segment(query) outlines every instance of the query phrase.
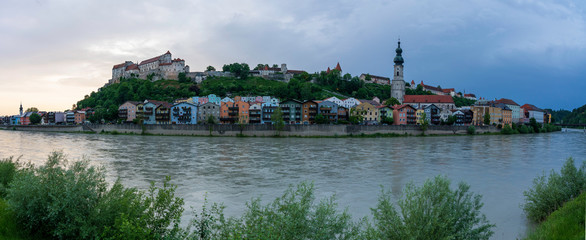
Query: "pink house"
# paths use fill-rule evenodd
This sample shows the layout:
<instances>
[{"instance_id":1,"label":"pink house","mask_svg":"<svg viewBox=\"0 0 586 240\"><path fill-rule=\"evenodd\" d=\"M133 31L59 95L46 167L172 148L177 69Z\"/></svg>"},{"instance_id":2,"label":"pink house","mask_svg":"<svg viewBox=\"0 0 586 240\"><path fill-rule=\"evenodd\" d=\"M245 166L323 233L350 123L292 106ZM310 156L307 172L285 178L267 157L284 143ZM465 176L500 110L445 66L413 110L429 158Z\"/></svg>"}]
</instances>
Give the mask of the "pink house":
<instances>
[{"instance_id":1,"label":"pink house","mask_svg":"<svg viewBox=\"0 0 586 240\"><path fill-rule=\"evenodd\" d=\"M397 105L393 106L393 117L394 125L415 125L416 123L416 109L410 105L408 104L405 104L401 105Z\"/></svg>"}]
</instances>

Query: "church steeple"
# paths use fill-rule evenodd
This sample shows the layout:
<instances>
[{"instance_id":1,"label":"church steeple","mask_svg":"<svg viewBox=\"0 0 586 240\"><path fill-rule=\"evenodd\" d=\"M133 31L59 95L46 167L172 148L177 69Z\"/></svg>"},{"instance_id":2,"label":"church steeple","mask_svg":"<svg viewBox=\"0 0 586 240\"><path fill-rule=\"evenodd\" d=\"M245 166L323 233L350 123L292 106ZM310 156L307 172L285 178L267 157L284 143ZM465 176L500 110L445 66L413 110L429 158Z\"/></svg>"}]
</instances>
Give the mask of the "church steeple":
<instances>
[{"instance_id":1,"label":"church steeple","mask_svg":"<svg viewBox=\"0 0 586 240\"><path fill-rule=\"evenodd\" d=\"M394 63L397 65L402 65L404 63L404 59L402 57L402 50L400 46L400 38L398 42L398 47L396 49L396 55L394 59Z\"/></svg>"},{"instance_id":2,"label":"church steeple","mask_svg":"<svg viewBox=\"0 0 586 240\"><path fill-rule=\"evenodd\" d=\"M23 110L22 103L21 101L19 111L20 112L20 116L24 115L23 114Z\"/></svg>"}]
</instances>

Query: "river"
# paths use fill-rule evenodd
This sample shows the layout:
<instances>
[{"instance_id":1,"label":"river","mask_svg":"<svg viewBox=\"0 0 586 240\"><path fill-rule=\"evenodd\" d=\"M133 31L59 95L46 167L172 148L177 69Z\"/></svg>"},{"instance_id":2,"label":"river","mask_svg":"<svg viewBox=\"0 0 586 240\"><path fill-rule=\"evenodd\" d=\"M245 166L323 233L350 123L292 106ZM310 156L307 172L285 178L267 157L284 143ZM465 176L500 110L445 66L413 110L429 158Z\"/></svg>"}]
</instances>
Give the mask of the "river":
<instances>
[{"instance_id":1,"label":"river","mask_svg":"<svg viewBox=\"0 0 586 240\"><path fill-rule=\"evenodd\" d=\"M190 206L199 209L206 194L209 202L222 202L227 206L225 213L229 216L239 215L244 211L246 202L255 197L260 197L266 203L281 195L287 187L305 181L314 181L318 200L335 194L339 206L346 207L355 220L370 215L370 208L375 206L381 186L392 191L395 199L399 198L402 190L408 182L418 184L439 174L445 175L451 179L453 184L463 180L471 186L470 191L483 195L484 206L482 210L491 222L497 225L493 239L513 239L524 236L530 226L520 206L523 202L523 192L531 186L535 177L552 169L559 170L568 157L574 157L577 162L586 161L586 134L578 132L518 135L371 138L251 138L105 135L95 134L42 133L4 130L0 132L0 158L11 156L22 156L21 161L42 164L52 150L63 150L72 160L88 157L93 164L106 166L109 182L119 177L125 185L146 189L151 181L161 182L167 174L172 177L172 182L178 185L177 194L186 200L186 221L192 217Z\"/></svg>"}]
</instances>

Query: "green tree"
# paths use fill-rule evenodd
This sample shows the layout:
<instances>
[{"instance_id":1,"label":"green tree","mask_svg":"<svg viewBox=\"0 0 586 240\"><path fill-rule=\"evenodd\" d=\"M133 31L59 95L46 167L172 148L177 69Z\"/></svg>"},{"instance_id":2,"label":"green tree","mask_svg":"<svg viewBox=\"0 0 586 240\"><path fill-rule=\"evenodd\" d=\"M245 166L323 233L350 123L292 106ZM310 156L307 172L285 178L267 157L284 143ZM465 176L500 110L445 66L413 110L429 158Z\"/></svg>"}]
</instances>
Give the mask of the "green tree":
<instances>
[{"instance_id":1,"label":"green tree","mask_svg":"<svg viewBox=\"0 0 586 240\"><path fill-rule=\"evenodd\" d=\"M388 116L382 116L381 119L381 123L385 124L392 125L394 122L393 118Z\"/></svg>"},{"instance_id":2,"label":"green tree","mask_svg":"<svg viewBox=\"0 0 586 240\"><path fill-rule=\"evenodd\" d=\"M283 119L283 115L282 111L280 107L277 107L271 116L271 121L276 131L276 135L279 136L284 127L285 124Z\"/></svg>"},{"instance_id":3,"label":"green tree","mask_svg":"<svg viewBox=\"0 0 586 240\"><path fill-rule=\"evenodd\" d=\"M389 106L400 105L399 99L398 101L396 98L392 97L384 101L384 105L385 105Z\"/></svg>"},{"instance_id":4,"label":"green tree","mask_svg":"<svg viewBox=\"0 0 586 240\"><path fill-rule=\"evenodd\" d=\"M457 116L453 115L450 116L449 115L446 123L448 125L454 125L457 119Z\"/></svg>"},{"instance_id":5,"label":"green tree","mask_svg":"<svg viewBox=\"0 0 586 240\"><path fill-rule=\"evenodd\" d=\"M180 83L184 83L191 82L191 80L189 77L188 79L185 72L182 72L178 74L178 80Z\"/></svg>"},{"instance_id":6,"label":"green tree","mask_svg":"<svg viewBox=\"0 0 586 240\"><path fill-rule=\"evenodd\" d=\"M355 108L351 108L350 111L349 122L352 124L358 124L362 122L363 122L364 117L360 114L358 112Z\"/></svg>"},{"instance_id":7,"label":"green tree","mask_svg":"<svg viewBox=\"0 0 586 240\"><path fill-rule=\"evenodd\" d=\"M392 203L391 193L387 191L382 191L376 208L372 209L374 225L367 228L368 235L375 239L489 239L493 233L492 229L496 226L490 223L480 210L483 206L481 196L469 192L470 186L464 182L459 183L456 189L450 188L450 181L446 177L438 176L431 180L427 180L421 187L417 187L412 183L408 184L403 193L403 198L398 201L398 211Z\"/></svg>"},{"instance_id":8,"label":"green tree","mask_svg":"<svg viewBox=\"0 0 586 240\"><path fill-rule=\"evenodd\" d=\"M234 64L224 65L223 67L223 71L233 73L236 77L241 79L245 79L248 77L250 70L249 65L245 63L232 63Z\"/></svg>"},{"instance_id":9,"label":"green tree","mask_svg":"<svg viewBox=\"0 0 586 240\"><path fill-rule=\"evenodd\" d=\"M208 66L205 71L216 71L215 67L211 66Z\"/></svg>"},{"instance_id":10,"label":"green tree","mask_svg":"<svg viewBox=\"0 0 586 240\"><path fill-rule=\"evenodd\" d=\"M41 116L35 112L31 114L29 120L30 118L30 124L35 125L40 123L41 121Z\"/></svg>"},{"instance_id":11,"label":"green tree","mask_svg":"<svg viewBox=\"0 0 586 240\"><path fill-rule=\"evenodd\" d=\"M422 130L422 135L425 135L425 133L427 130L429 126L429 122L426 117L426 113L423 113L421 117L422 121L419 127L420 127L421 132Z\"/></svg>"},{"instance_id":12,"label":"green tree","mask_svg":"<svg viewBox=\"0 0 586 240\"><path fill-rule=\"evenodd\" d=\"M31 108L27 108L25 112L39 112L39 109L35 107L29 107Z\"/></svg>"},{"instance_id":13,"label":"green tree","mask_svg":"<svg viewBox=\"0 0 586 240\"><path fill-rule=\"evenodd\" d=\"M329 123L329 121L325 116L321 114L317 114L315 118L315 122L318 124L325 124Z\"/></svg>"},{"instance_id":14,"label":"green tree","mask_svg":"<svg viewBox=\"0 0 586 240\"><path fill-rule=\"evenodd\" d=\"M483 119L483 123L486 125L490 125L490 115L487 113L485 113Z\"/></svg>"},{"instance_id":15,"label":"green tree","mask_svg":"<svg viewBox=\"0 0 586 240\"><path fill-rule=\"evenodd\" d=\"M540 132L541 124L537 123L536 119L534 118L530 118L530 122L529 124L535 133L539 133Z\"/></svg>"}]
</instances>

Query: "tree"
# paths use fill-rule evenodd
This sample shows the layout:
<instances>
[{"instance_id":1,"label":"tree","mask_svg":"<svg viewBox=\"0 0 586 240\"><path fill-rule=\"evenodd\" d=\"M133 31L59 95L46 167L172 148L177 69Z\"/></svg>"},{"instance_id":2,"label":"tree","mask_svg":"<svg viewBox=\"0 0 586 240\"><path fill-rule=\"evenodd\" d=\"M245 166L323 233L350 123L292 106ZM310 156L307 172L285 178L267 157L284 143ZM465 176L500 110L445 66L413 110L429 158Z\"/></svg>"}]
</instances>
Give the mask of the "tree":
<instances>
[{"instance_id":1,"label":"tree","mask_svg":"<svg viewBox=\"0 0 586 240\"><path fill-rule=\"evenodd\" d=\"M394 122L393 118L388 116L382 116L381 119L381 123L385 124L392 125Z\"/></svg>"},{"instance_id":2,"label":"tree","mask_svg":"<svg viewBox=\"0 0 586 240\"><path fill-rule=\"evenodd\" d=\"M403 197L397 203L399 210L395 209L390 191L382 191L376 207L372 209L374 223L374 227L368 226L367 233L375 239L489 239L493 233L492 229L496 226L490 223L480 210L483 206L481 200L482 196L469 192L470 186L463 182L459 183L456 189L452 189L450 180L442 176L438 176L431 180L427 180L421 187L417 187L412 183L408 184L403 193Z\"/></svg>"},{"instance_id":3,"label":"tree","mask_svg":"<svg viewBox=\"0 0 586 240\"><path fill-rule=\"evenodd\" d=\"M25 112L39 112L39 109L35 107L29 107L31 108L27 108Z\"/></svg>"},{"instance_id":4,"label":"tree","mask_svg":"<svg viewBox=\"0 0 586 240\"><path fill-rule=\"evenodd\" d=\"M420 130L422 131L422 135L425 135L425 131L428 129L429 125L429 121L427 120L426 113L423 113L421 117L422 119L422 121L420 125Z\"/></svg>"},{"instance_id":5,"label":"tree","mask_svg":"<svg viewBox=\"0 0 586 240\"><path fill-rule=\"evenodd\" d=\"M209 124L209 133L210 137L212 135L213 127L216 123L216 120L214 116L213 115L209 115L207 119L206 118L206 123Z\"/></svg>"},{"instance_id":6,"label":"tree","mask_svg":"<svg viewBox=\"0 0 586 240\"><path fill-rule=\"evenodd\" d=\"M281 131L283 130L285 124L283 119L283 115L282 111L280 107L277 107L271 116L271 121L276 130L276 135L279 136Z\"/></svg>"},{"instance_id":7,"label":"tree","mask_svg":"<svg viewBox=\"0 0 586 240\"><path fill-rule=\"evenodd\" d=\"M358 111L354 108L353 107L350 111L349 122L352 124L358 124L362 122L364 117L358 113Z\"/></svg>"},{"instance_id":8,"label":"tree","mask_svg":"<svg viewBox=\"0 0 586 240\"><path fill-rule=\"evenodd\" d=\"M323 115L321 114L317 114L315 118L315 122L318 124L325 124L329 123L328 119Z\"/></svg>"},{"instance_id":9,"label":"tree","mask_svg":"<svg viewBox=\"0 0 586 240\"><path fill-rule=\"evenodd\" d=\"M30 124L34 124L32 125L39 124L41 121L41 116L35 112L30 115Z\"/></svg>"},{"instance_id":10,"label":"tree","mask_svg":"<svg viewBox=\"0 0 586 240\"><path fill-rule=\"evenodd\" d=\"M483 123L486 125L490 125L490 115L487 113L485 113Z\"/></svg>"},{"instance_id":11,"label":"tree","mask_svg":"<svg viewBox=\"0 0 586 240\"><path fill-rule=\"evenodd\" d=\"M391 106L398 105L400 104L399 100L395 99L397 98L392 97L384 101L384 105Z\"/></svg>"},{"instance_id":12,"label":"tree","mask_svg":"<svg viewBox=\"0 0 586 240\"><path fill-rule=\"evenodd\" d=\"M223 71L232 73L237 77L241 79L245 79L248 77L250 70L248 64L244 63L232 63L234 64L224 65L223 67Z\"/></svg>"},{"instance_id":13,"label":"tree","mask_svg":"<svg viewBox=\"0 0 586 240\"><path fill-rule=\"evenodd\" d=\"M215 67L211 66L208 66L206 69L206 71L216 71Z\"/></svg>"},{"instance_id":14,"label":"tree","mask_svg":"<svg viewBox=\"0 0 586 240\"><path fill-rule=\"evenodd\" d=\"M540 130L541 126L539 123L538 124L535 118L530 118L530 123L529 125L534 129L532 130L536 133L539 133L539 128Z\"/></svg>"},{"instance_id":15,"label":"tree","mask_svg":"<svg viewBox=\"0 0 586 240\"><path fill-rule=\"evenodd\" d=\"M450 116L449 115L446 123L448 125L454 125L455 121L456 123L457 116L453 115Z\"/></svg>"},{"instance_id":16,"label":"tree","mask_svg":"<svg viewBox=\"0 0 586 240\"><path fill-rule=\"evenodd\" d=\"M181 83L186 83L191 81L191 79L186 77L186 73L184 72L180 73L178 75L178 81Z\"/></svg>"}]
</instances>

